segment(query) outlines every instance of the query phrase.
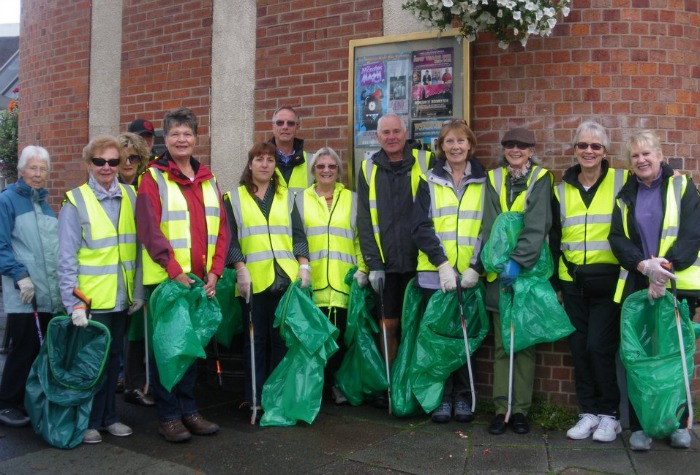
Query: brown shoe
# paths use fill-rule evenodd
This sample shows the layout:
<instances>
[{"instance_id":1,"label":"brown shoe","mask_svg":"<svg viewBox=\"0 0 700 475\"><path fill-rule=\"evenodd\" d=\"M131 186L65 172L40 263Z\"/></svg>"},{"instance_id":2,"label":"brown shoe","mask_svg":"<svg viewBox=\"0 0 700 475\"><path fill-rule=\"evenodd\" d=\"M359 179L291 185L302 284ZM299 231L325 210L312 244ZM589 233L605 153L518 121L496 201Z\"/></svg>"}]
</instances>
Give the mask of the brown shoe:
<instances>
[{"instance_id":1,"label":"brown shoe","mask_svg":"<svg viewBox=\"0 0 700 475\"><path fill-rule=\"evenodd\" d=\"M158 431L168 442L183 442L191 439L192 435L183 424L181 420L175 419L176 420L165 421L161 421L159 425Z\"/></svg>"},{"instance_id":2,"label":"brown shoe","mask_svg":"<svg viewBox=\"0 0 700 475\"><path fill-rule=\"evenodd\" d=\"M192 433L198 435L207 435L215 433L220 429L218 425L203 418L198 412L194 414L189 416L183 416L182 421L186 427Z\"/></svg>"}]
</instances>

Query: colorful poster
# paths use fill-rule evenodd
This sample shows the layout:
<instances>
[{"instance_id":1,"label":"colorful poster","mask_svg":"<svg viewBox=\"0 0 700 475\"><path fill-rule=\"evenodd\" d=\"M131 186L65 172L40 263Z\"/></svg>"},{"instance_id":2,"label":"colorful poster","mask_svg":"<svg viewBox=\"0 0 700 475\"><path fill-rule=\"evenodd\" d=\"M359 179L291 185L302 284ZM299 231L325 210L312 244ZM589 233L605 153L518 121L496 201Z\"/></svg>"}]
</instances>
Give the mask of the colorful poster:
<instances>
[{"instance_id":1,"label":"colorful poster","mask_svg":"<svg viewBox=\"0 0 700 475\"><path fill-rule=\"evenodd\" d=\"M423 150L435 151L438 137L443 123L443 119L431 119L427 120L412 121L412 138L420 142Z\"/></svg>"},{"instance_id":2,"label":"colorful poster","mask_svg":"<svg viewBox=\"0 0 700 475\"><path fill-rule=\"evenodd\" d=\"M452 77L453 71L453 47L427 50L416 51L412 52L412 63L413 67L411 97L412 101L411 108L411 117L416 118L446 116L451 116L453 111Z\"/></svg>"}]
</instances>

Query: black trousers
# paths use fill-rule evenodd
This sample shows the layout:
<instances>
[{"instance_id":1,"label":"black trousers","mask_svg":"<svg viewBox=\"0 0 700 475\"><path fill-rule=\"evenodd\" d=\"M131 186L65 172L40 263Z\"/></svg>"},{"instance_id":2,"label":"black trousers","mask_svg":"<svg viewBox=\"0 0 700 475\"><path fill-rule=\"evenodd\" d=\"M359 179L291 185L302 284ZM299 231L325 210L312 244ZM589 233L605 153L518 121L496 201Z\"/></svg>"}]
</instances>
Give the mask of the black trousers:
<instances>
[{"instance_id":1,"label":"black trousers","mask_svg":"<svg viewBox=\"0 0 700 475\"><path fill-rule=\"evenodd\" d=\"M620 394L617 382L615 357L620 345L620 306L614 302L612 293L607 296L594 296L584 295L574 283L562 282L562 288L565 309L575 330L569 337L569 342L575 369L575 385L577 397L583 413L619 417Z\"/></svg>"}]
</instances>

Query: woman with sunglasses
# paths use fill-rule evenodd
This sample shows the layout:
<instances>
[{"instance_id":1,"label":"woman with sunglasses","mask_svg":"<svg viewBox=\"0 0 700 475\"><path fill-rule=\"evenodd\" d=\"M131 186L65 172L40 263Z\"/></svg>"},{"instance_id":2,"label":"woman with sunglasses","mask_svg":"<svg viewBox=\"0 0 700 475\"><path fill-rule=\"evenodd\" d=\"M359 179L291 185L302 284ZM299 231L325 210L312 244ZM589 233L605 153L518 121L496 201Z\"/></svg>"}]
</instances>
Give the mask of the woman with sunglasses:
<instances>
[{"instance_id":1,"label":"woman with sunglasses","mask_svg":"<svg viewBox=\"0 0 700 475\"><path fill-rule=\"evenodd\" d=\"M486 171L474 156L477 144L475 135L464 120L450 120L442 126L437 141L437 160L434 167L420 180L412 215L412 237L419 250L417 270L417 284L421 289L426 303L437 290L444 292L457 290L457 278L462 288L472 288L477 285L483 267L478 257L481 249L481 228L484 209L484 189L486 181ZM466 363L450 375L445 382L442 402L431 414L432 422L447 423L453 418L459 422L471 422L474 416L471 409L470 386L468 367Z\"/></svg>"},{"instance_id":2,"label":"woman with sunglasses","mask_svg":"<svg viewBox=\"0 0 700 475\"><path fill-rule=\"evenodd\" d=\"M605 129L595 121L585 121L579 125L574 136L574 153L578 163L565 171L562 182L555 187L552 213L554 218L550 238L550 245L554 261L558 266L558 279L553 279L562 296L565 310L575 330L568 338L574 364L576 393L581 409L578 423L566 432L569 439L585 439L592 435L594 442L613 442L621 431L619 416L620 395L617 383L615 357L619 345L620 331L620 307L613 299L620 268L607 240L616 196L626 180L628 171L612 169L607 159L609 139Z\"/></svg>"},{"instance_id":3,"label":"woman with sunglasses","mask_svg":"<svg viewBox=\"0 0 700 475\"><path fill-rule=\"evenodd\" d=\"M126 159L119 165L119 176L118 178L120 183L132 185L136 190L138 187L138 179L145 169L150 157L150 153L146 142L141 136L129 132L125 132L117 137L120 144L125 150Z\"/></svg>"},{"instance_id":4,"label":"woman with sunglasses","mask_svg":"<svg viewBox=\"0 0 700 475\"><path fill-rule=\"evenodd\" d=\"M347 322L348 297L350 289L344 279L349 270L356 265L360 268L353 275L362 288L368 283L367 272L363 261L356 230L356 195L339 182L341 161L337 153L332 148L323 147L314 154L311 161L314 179L314 184L305 190L301 196L297 195L297 207L301 215L308 241L310 258L312 264L311 283L314 293L314 301L328 316L331 321L340 331L337 341L339 349L328 361L325 373L326 386L331 386L331 395L337 405L346 404L347 400L340 388L333 384L333 375L339 368L345 353L344 334Z\"/></svg>"},{"instance_id":5,"label":"woman with sunglasses","mask_svg":"<svg viewBox=\"0 0 700 475\"><path fill-rule=\"evenodd\" d=\"M76 326L85 327L88 323L85 304L73 294L76 287L91 300L91 318L107 326L111 335L108 359L105 368L107 381L94 397L88 428L83 437L83 443L95 444L102 441L100 429L114 436L127 436L132 434L131 428L119 422L116 411L116 387L128 314L138 310L143 304L143 290L137 270L137 245L134 213L136 197L132 187L119 184L117 178L118 168L126 154L115 137L101 136L91 141L83 150L83 157L88 169L88 182L67 192L64 204L59 214L59 257L58 271L60 291L64 307Z\"/></svg>"},{"instance_id":6,"label":"woman with sunglasses","mask_svg":"<svg viewBox=\"0 0 700 475\"><path fill-rule=\"evenodd\" d=\"M487 274L487 308L493 312L494 338L494 370L493 397L496 415L492 420L488 429L491 434L503 434L508 423L516 434L526 434L530 429L526 416L531 406L535 372L535 346L529 347L515 353L514 358L511 418L506 424L505 417L508 407L509 381L509 358L504 349L497 301L500 287L510 288L519 275L521 268L531 269L536 263L552 223L551 205L553 177L551 173L538 165L539 161L534 152L536 141L533 131L523 128L514 128L505 133L501 141L504 152L497 169L489 170L484 213L483 230L484 242L488 241L493 223L500 213L510 211L523 213L523 228L516 245L501 274Z\"/></svg>"}]
</instances>

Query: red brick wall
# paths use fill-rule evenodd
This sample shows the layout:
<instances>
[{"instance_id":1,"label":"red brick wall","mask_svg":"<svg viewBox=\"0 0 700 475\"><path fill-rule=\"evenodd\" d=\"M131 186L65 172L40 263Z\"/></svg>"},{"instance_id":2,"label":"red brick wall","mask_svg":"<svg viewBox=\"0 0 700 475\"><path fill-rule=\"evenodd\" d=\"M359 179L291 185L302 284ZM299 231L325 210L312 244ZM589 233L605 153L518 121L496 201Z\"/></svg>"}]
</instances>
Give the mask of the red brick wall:
<instances>
[{"instance_id":1,"label":"red brick wall","mask_svg":"<svg viewBox=\"0 0 700 475\"><path fill-rule=\"evenodd\" d=\"M48 2L36 0L23 0L23 11L20 50L20 87L21 109L19 124L20 149L29 144L41 145L49 150L53 161L53 169L47 185L52 191L52 206L57 210L64 191L83 180L86 172L81 158L82 148L87 144L88 128L90 22L90 0Z\"/></svg>"},{"instance_id":2,"label":"red brick wall","mask_svg":"<svg viewBox=\"0 0 700 475\"><path fill-rule=\"evenodd\" d=\"M258 141L271 139L271 118L275 110L282 105L293 105L302 117L302 127L299 134L305 141L305 149L312 153L322 146L330 146L340 152L343 159L347 161L348 89L348 42L353 39L382 36L383 26L382 3L374 0L347 1L331 0L262 0L258 2L255 111L255 136Z\"/></svg>"}]
</instances>

